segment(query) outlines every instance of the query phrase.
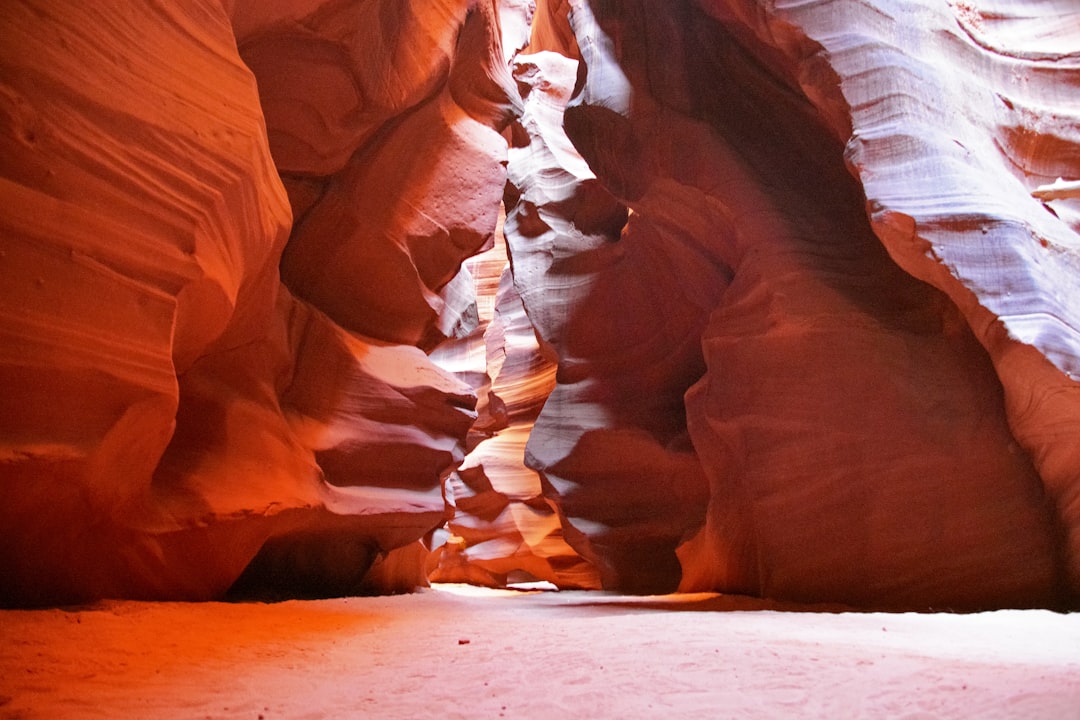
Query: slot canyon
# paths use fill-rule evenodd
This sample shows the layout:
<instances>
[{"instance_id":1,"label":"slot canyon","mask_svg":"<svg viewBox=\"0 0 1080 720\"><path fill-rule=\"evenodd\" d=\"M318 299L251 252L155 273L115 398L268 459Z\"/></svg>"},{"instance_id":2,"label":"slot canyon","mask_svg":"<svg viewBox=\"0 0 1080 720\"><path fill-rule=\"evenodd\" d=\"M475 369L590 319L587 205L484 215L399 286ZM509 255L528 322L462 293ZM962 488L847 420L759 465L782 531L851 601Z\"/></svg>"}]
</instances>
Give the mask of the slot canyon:
<instances>
[{"instance_id":1,"label":"slot canyon","mask_svg":"<svg viewBox=\"0 0 1080 720\"><path fill-rule=\"evenodd\" d=\"M109 0L8 0L0 12L0 608L0 717L544 717L556 712L609 717L866 717L1080 717L1080 324L1080 7L1070 0ZM400 684L398 705L361 708L343 695L335 707L229 705L216 696L179 710L56 680L41 700L15 674L82 673L100 652L150 654L158 636L211 665L267 662L243 643L278 643L291 662L330 652L310 644L385 611L387 640L433 670L446 713L422 704L392 661L377 682ZM679 686L675 667L719 623L742 639L742 661L764 672L778 662L753 648L781 646L788 670L815 676L807 648L821 641L828 697L783 694L782 677L707 711L685 699L643 704L632 658L649 636L665 646L639 669ZM477 674L505 661L480 649L519 632L545 647L505 694L479 695ZM624 689L566 701L570 661L553 652L590 645L587 661L621 669ZM911 662L874 669L895 704L844 705L844 683L868 647ZM227 658L173 624L241 634ZM923 695L944 703L909 710L914 677L935 667L940 682ZM956 663L965 663L982 706L953 693ZM63 640L74 622L91 645L75 660ZM938 641L961 648L921 665L910 659ZM68 686L106 703L99 715L62 693ZM855 631L891 627L902 633L879 647ZM262 682L291 697L311 687L284 684L284 671ZM700 687L710 668L694 666L683 685ZM524 706L522 686L548 672Z\"/></svg>"}]
</instances>

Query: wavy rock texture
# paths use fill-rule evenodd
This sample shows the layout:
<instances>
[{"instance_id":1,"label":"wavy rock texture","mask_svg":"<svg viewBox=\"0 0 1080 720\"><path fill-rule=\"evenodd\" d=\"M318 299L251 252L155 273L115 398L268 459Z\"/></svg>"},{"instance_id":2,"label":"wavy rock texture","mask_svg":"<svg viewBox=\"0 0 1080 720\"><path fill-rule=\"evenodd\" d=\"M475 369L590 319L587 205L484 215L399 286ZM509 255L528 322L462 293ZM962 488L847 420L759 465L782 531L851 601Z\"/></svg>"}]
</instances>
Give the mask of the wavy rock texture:
<instances>
[{"instance_id":1,"label":"wavy rock texture","mask_svg":"<svg viewBox=\"0 0 1080 720\"><path fill-rule=\"evenodd\" d=\"M853 2L834 8L778 3L778 20L798 25L810 40L821 45L841 81L838 87L817 74L802 71L807 94L850 107L850 128L831 119L831 129L847 141L845 155L864 188L872 226L893 258L908 272L942 290L957 305L992 361L1002 385L1008 422L1016 439L1031 458L1052 502L1068 594L1080 596L1080 446L1074 441L1080 432L1080 287L1080 219L1076 200L1041 203L1027 194L1058 177L1080 177L1080 51L1080 9L1068 2L1029 4L1006 0L959 1L950 3L920 3L907 10L925 29L917 57L905 51L899 8L891 25L881 25L877 12ZM880 60L869 73L863 58L871 53ZM836 18L841 11L848 20L841 33ZM850 32L855 18L859 33Z\"/></svg>"},{"instance_id":2,"label":"wavy rock texture","mask_svg":"<svg viewBox=\"0 0 1080 720\"><path fill-rule=\"evenodd\" d=\"M495 585L525 575L575 587L736 591L780 598L898 608L1080 605L1080 371L1078 10L1065 0L620 0L199 0L131 6L14 0L0 15L0 568L2 604L75 602L99 597L186 598L400 591L425 583L425 571ZM511 276L494 238L503 200ZM421 540L454 533L433 558Z\"/></svg>"},{"instance_id":3,"label":"wavy rock texture","mask_svg":"<svg viewBox=\"0 0 1080 720\"><path fill-rule=\"evenodd\" d=\"M524 465L525 447L536 418L554 386L555 365L541 347L513 283L501 232L493 249L466 262L476 280L478 298L487 300L480 310L481 322L470 343L445 343L432 357L439 365L463 372L471 358L478 396L486 399L480 403L480 416L472 428L476 444L449 481L448 494L454 503L454 517L449 521L443 544L433 552L430 580L440 582L466 582L497 587L506 585L508 581L544 580L563 588L598 588L600 583L596 570L565 542L559 517L543 496L540 476Z\"/></svg>"},{"instance_id":4,"label":"wavy rock texture","mask_svg":"<svg viewBox=\"0 0 1080 720\"><path fill-rule=\"evenodd\" d=\"M515 93L503 58L496 9L490 2L362 2L336 1L273 5L238 1L234 8L240 53L258 78L272 152L289 190L297 222L281 262L283 281L293 292L318 306L344 328L375 338L432 349L443 339L467 335L477 323L470 282L457 274L462 260L486 246L495 227L505 176L506 143L499 133L514 111Z\"/></svg>"},{"instance_id":5,"label":"wavy rock texture","mask_svg":"<svg viewBox=\"0 0 1080 720\"><path fill-rule=\"evenodd\" d=\"M261 4L238 2L232 9L241 55L258 76L271 149L289 192L298 221L282 259L283 282L343 327L387 342L411 344L433 352L435 362L472 387L479 399L470 447L482 440L461 476L487 485L472 491L454 474L459 521L449 529L467 536L466 554L455 554L456 565L486 575L488 584L500 584L512 569L574 587L596 585L590 569L562 540L558 519L540 497L539 479L522 464L523 446L537 410L549 391L528 323L511 295L496 309L477 307L477 294L493 305L507 258L501 247L461 269L462 260L490 244L505 184L506 141L499 133L518 110L519 98L506 62L528 39L532 8L526 2L393 2L327 2L266 8ZM458 465L462 456L439 455L438 462L420 462L427 443L384 445L376 425L353 428L389 466L438 481L440 470ZM470 516L468 494L492 492L502 498L502 516ZM441 579L460 579L444 568ZM508 372L530 374L508 380ZM518 326L507 327L509 312ZM517 491L502 493L507 482Z\"/></svg>"},{"instance_id":6,"label":"wavy rock texture","mask_svg":"<svg viewBox=\"0 0 1080 720\"><path fill-rule=\"evenodd\" d=\"M569 542L599 569L605 586L644 591L673 589L680 576L674 550L684 533L700 524L706 492L704 477L687 439L682 394L703 372L699 338L708 313L726 283L726 269L689 243L680 243L681 229L635 215L626 223L627 209L604 190L563 133L559 124L577 72L577 62L550 51L517 57L515 75L525 91L525 111L510 153L510 193L515 203L506 224L517 286L537 332L559 355L558 383L537 422L528 445L529 464L542 473L548 494L564 516Z\"/></svg>"},{"instance_id":7,"label":"wavy rock texture","mask_svg":"<svg viewBox=\"0 0 1080 720\"><path fill-rule=\"evenodd\" d=\"M651 313L674 293L659 291L636 303L626 291L600 308L598 283L579 265L572 277L589 290L545 278L555 321L532 312L538 328L560 352L559 384L537 424L529 450L570 524L581 531L578 547L612 570L604 581L623 587L651 557L614 532L605 511L626 523L628 504L575 504L580 498L614 496L588 464L560 458L589 434L581 426L619 427L618 400L666 385L657 378L603 391L593 413L563 410L558 400L605 376L593 367L577 376L577 358L561 341L576 316L594 313L591 328L610 356L625 360L653 327L672 332L686 316L687 344L700 337L701 360L685 360L660 417L679 422L678 382L687 387L685 417L695 452L686 463L707 475L710 495L703 529L679 547L682 589L718 589L805 600L835 600L859 605L977 607L1075 602L1076 467L1072 438L1075 280L1065 271L1076 259L1068 209L1049 212L1027 194L1035 185L1078 173L1066 158L1051 160L1021 183L1023 162L1009 162L1008 117L1027 129L1025 152L1038 159L1047 148L1072 147L1067 94L1074 58L1005 59L973 41L945 4L778 3L775 12L751 3L566 3L584 67L564 121L567 135L588 164L577 183L591 174L631 212L630 222L591 247L590 259L631 251L635 227L669 229L667 238L651 238L649 274L674 268L672 289L707 288L690 313L654 320ZM519 244L550 233L552 210L567 197L550 191L537 203L525 188ZM1023 123L1019 98L999 99L993 81L1031 88L1028 107L1054 106L1059 122ZM957 13L995 19L998 41L1005 42L1008 12L957 6ZM686 512L680 487L657 480L652 492ZM998 74L966 84L949 67L994 68ZM901 46L919 36L932 60L916 60ZM517 274L527 309L533 297L528 267ZM646 497L622 472L618 480L632 497ZM696 252L695 275L674 258ZM670 530L651 549L670 547L677 535ZM556 135L556 119L531 139ZM604 336L604 326L624 322L617 336ZM636 368L664 367L637 357Z\"/></svg>"},{"instance_id":8,"label":"wavy rock texture","mask_svg":"<svg viewBox=\"0 0 1080 720\"><path fill-rule=\"evenodd\" d=\"M219 358L251 354L273 315L277 259L288 232L289 210L268 155L253 80L236 55L228 22L215 3L131 9L17 2L5 9L2 22L2 158L4 206L2 309L3 458L2 561L5 600L32 601L108 594L145 596L167 588L201 596L207 586L228 586L227 574L243 569L244 558L209 562L199 579L158 540L150 540L143 529L178 530L199 516L179 521L153 500L159 489L155 474L176 430L182 433L190 386L214 382ZM261 391L242 378L235 396ZM166 69L159 64L157 52L177 60Z\"/></svg>"},{"instance_id":9,"label":"wavy rock texture","mask_svg":"<svg viewBox=\"0 0 1080 720\"><path fill-rule=\"evenodd\" d=\"M0 167L5 208L0 289L2 482L0 561L4 604L71 602L106 596L200 599L235 594L332 594L409 589L423 583L427 551L416 543L448 517L441 483L464 456L466 435L476 415L474 392L407 343L432 335L433 321L350 322L340 306L362 306L369 285L349 281L325 308L295 297L280 285L277 268L290 231L290 207L270 155L290 172L291 200L334 227L322 190L334 202L359 189L357 176L399 191L404 180L365 175L354 155L379 156L364 140L382 131L387 144L433 150L401 206L368 206L381 238L416 261L394 286L395 259L384 267L382 291L430 300L447 326L465 324L475 301L467 284L453 281L460 258L491 239L503 186L505 145L493 128L509 110L494 106L475 75L497 66L490 8L450 4L411 9L396 4L374 17L417 30L407 39L369 30L365 42L383 41L397 80L374 79L370 118L303 146L313 128L356 102L344 95L335 49L343 38L317 36L311 28L352 35L351 25L333 24L364 4L320 3L231 7L241 45L258 73L276 67L265 43L282 42L281 59L309 73L307 104L291 105L295 75L274 75L285 87L259 81L271 128L270 147L253 76L240 59L228 17L215 2L139 7L20 2L5 10L2 22ZM463 170L452 159L435 164L443 149L471 159L471 175L459 198L432 193ZM293 232L301 247L286 265L303 278L311 223ZM408 120L416 116L432 122L428 135ZM453 87L455 71L470 78L465 87Z\"/></svg>"},{"instance_id":10,"label":"wavy rock texture","mask_svg":"<svg viewBox=\"0 0 1080 720\"><path fill-rule=\"evenodd\" d=\"M789 71L845 148L845 159L863 187L872 228L898 266L949 296L984 349L1001 385L1007 427L1037 471L1051 508L1053 595L1077 597L1080 592L1080 447L1075 442L1080 401L1076 379L1078 351L1078 228L1075 201L1039 203L1028 193L1059 176L1080 176L1080 108L1075 91L1080 64L1077 8L1067 3L1030 4L990 0L983 2L888 4L777 3L775 16L749 12L747 4L701 3L724 22L734 21L785 54ZM1024 522L997 497L993 502L999 528L1017 533ZM1002 494L1003 472L987 466L982 484ZM920 26L918 53L911 52L906 26ZM1014 566L1030 568L1032 553L1020 555L1013 544ZM979 468L990 456L972 453L963 464Z\"/></svg>"}]
</instances>

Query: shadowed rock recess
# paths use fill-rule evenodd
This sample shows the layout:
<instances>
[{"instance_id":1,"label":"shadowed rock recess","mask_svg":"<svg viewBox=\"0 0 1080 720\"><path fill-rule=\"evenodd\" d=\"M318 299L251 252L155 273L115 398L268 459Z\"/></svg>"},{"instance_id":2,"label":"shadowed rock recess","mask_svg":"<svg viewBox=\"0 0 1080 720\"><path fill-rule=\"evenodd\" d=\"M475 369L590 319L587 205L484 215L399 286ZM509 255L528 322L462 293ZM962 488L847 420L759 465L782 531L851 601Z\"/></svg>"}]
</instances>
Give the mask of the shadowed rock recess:
<instances>
[{"instance_id":1,"label":"shadowed rock recess","mask_svg":"<svg viewBox=\"0 0 1080 720\"><path fill-rule=\"evenodd\" d=\"M168 0L145 3L10 0L0 15L0 581L0 605L52 605L112 597L171 599L299 597L411 591L433 579L500 585L522 579L643 593L705 590L884 609L1080 608L1080 184L1080 50L1080 12L1071 0Z\"/></svg>"}]
</instances>

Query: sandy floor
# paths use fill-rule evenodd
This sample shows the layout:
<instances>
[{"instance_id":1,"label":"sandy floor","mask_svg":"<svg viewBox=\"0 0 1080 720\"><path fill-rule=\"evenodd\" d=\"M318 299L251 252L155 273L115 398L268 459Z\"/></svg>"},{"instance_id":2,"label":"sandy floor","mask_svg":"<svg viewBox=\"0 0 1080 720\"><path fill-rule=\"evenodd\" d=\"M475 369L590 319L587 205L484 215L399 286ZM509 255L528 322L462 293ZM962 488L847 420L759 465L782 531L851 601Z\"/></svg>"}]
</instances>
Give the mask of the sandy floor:
<instances>
[{"instance_id":1,"label":"sandy floor","mask_svg":"<svg viewBox=\"0 0 1080 720\"><path fill-rule=\"evenodd\" d=\"M81 610L0 611L0 718L466 718L637 717L722 718L1080 718L1080 616L1028 611L972 615L838 614L766 610L748 600L710 596L631 598L595 593L526 593L447 586L415 595L272 604L196 604L109 602Z\"/></svg>"}]
</instances>

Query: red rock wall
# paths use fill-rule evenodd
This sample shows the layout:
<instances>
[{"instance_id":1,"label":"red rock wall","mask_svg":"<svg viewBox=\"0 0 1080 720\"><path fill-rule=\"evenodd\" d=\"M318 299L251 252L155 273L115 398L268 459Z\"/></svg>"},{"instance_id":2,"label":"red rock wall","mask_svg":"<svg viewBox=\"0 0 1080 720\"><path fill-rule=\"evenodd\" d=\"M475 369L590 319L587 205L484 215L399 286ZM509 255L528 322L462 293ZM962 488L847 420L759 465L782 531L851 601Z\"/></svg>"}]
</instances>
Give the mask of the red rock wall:
<instances>
[{"instance_id":1,"label":"red rock wall","mask_svg":"<svg viewBox=\"0 0 1080 720\"><path fill-rule=\"evenodd\" d=\"M685 458L708 477L709 499L703 527L678 546L682 589L740 591L776 597L898 607L971 607L1075 603L1077 585L1075 431L1075 277L1076 222L1068 206L1048 207L1029 197L1030 190L1058 175L1075 176L1074 60L1063 53L1001 50L972 35L974 25L1000 43L1029 42L1042 26L1005 8L937 3L785 3L651 2L552 2L548 23L567 17L583 62L563 127L591 173L631 214L628 225L586 248L577 224L562 230L579 258L631 254L638 228L651 226L648 271L655 293L590 307L603 282L560 283L546 270L551 292L535 299L538 330L562 350L556 401L586 383L604 386L590 407L548 403L528 447L535 466L544 473L583 553L596 553L612 586L634 586L655 558L612 529L634 517L588 464L563 461L579 452L609 470L580 426L649 428L656 416L619 416L621 404L654 397L665 384L641 372L666 367L657 356L643 363L638 338L678 328L686 314L665 306L691 288L708 287L696 305L702 367L687 356L677 377L686 386L685 417L694 452ZM518 210L522 252L543 247L565 198L549 192L532 201L527 187ZM639 377L619 388L615 361L575 375L577 358L567 346L576 317L590 317L594 353L636 366ZM634 498L650 492L674 505L685 491L668 480L638 478ZM555 50L568 53L565 34L546 29ZM597 266L580 261L566 273L576 280ZM559 167L563 159L532 155L534 164ZM700 258L691 272L677 260L692 251ZM555 323L545 324L544 308L559 302ZM557 119L532 138L557 135ZM652 547L671 546L675 525ZM717 268L710 283L698 279L707 265ZM619 487L629 489L634 473L622 472Z\"/></svg>"},{"instance_id":2,"label":"red rock wall","mask_svg":"<svg viewBox=\"0 0 1080 720\"><path fill-rule=\"evenodd\" d=\"M833 9L783 7L777 20L799 26L809 39L820 44L841 81L839 87L803 70L803 85L820 106L847 104L851 119L843 125L830 117L832 130L846 140L846 160L864 188L871 225L892 257L904 270L944 292L956 305L988 355L1003 388L1006 419L1015 439L1032 461L1052 507L1054 536L1068 594L1080 595L1080 443L1080 387L1078 383L1080 288L1076 279L1079 221L1076 200L1043 202L1028 196L1058 177L1080 177L1080 70L1076 52L1079 9L1071 3L1023 3L1012 0L980 0L976 2L922 3L911 12L925 28L919 54L909 53L900 30L887 31L869 17L872 9L852 2ZM859 38L839 36L835 29L838 12L858 20ZM861 72L867 52L881 59L869 76ZM893 120L902 109L906 128ZM840 135L851 123L851 137Z\"/></svg>"},{"instance_id":3,"label":"red rock wall","mask_svg":"<svg viewBox=\"0 0 1080 720\"><path fill-rule=\"evenodd\" d=\"M989 1L974 3L865 4L779 3L774 16L750 15L748 4L701 3L708 12L756 37L747 45L781 50L790 73L843 147L847 167L860 183L871 228L898 266L946 295L968 326L958 338L953 307L947 307L943 336L951 353L970 358L947 385L920 378L921 394L933 400L906 410L931 427L933 454L918 455L928 483L943 488L928 494L896 525L895 536L925 555L921 579L907 566L894 565L881 597L921 596L937 604L1041 603L1076 596L1079 587L1077 450L1076 319L1076 217L1070 202L1043 204L1028 194L1059 175L1077 177L1078 104L1075 99L1077 61L1061 49L1074 6ZM935 560L935 548L948 547L948 560ZM920 27L915 53L911 26ZM984 352L969 348L975 338ZM944 409L952 396L955 410ZM888 432L899 434L894 420Z\"/></svg>"},{"instance_id":4,"label":"red rock wall","mask_svg":"<svg viewBox=\"0 0 1080 720\"><path fill-rule=\"evenodd\" d=\"M191 558L206 565L199 578L161 557L169 540L146 540L149 533L168 535L198 521L208 508L182 519L156 495L184 495L161 465L173 438L189 430L184 414L217 373L200 360L251 353L274 314L277 257L287 238L290 212L266 148L253 78L236 56L228 20L214 2L177 7L78 6L72 3L11 3L0 18L2 95L3 261L0 286L4 503L0 552L4 600L29 601L181 592L201 597L226 587L258 545L246 532L235 538L240 558ZM255 379L239 371L233 397L259 395L273 376ZM188 418L221 428L226 417ZM265 451L291 453L275 440ZM163 68L159 56L177 59ZM265 365L281 361L267 354Z\"/></svg>"},{"instance_id":5,"label":"red rock wall","mask_svg":"<svg viewBox=\"0 0 1080 720\"><path fill-rule=\"evenodd\" d=\"M257 74L271 148L298 218L281 262L284 283L348 331L428 350L436 364L455 375L478 395L477 414L467 446L471 453L461 471L447 478L454 552L445 556L441 546L429 561L440 580L480 579L499 585L514 571L568 586L595 587L595 574L563 540L558 518L542 498L537 475L523 465L523 443L549 390L550 362L536 356L535 338L511 288L499 292L506 261L504 248L496 246L462 268L462 260L491 245L505 182L506 139L500 134L521 104L506 61L527 42L533 8L524 2L327 2L267 9L262 3L237 2L232 10L241 56ZM377 424L352 425L351 433L399 475L398 488L421 477L434 482L462 460L462 447L427 461L424 444L382 437ZM338 466L337 453L316 455L324 472ZM354 473L364 485L373 483L365 464ZM389 414L379 422L409 417ZM490 515L492 500L501 509Z\"/></svg>"},{"instance_id":6,"label":"red rock wall","mask_svg":"<svg viewBox=\"0 0 1080 720\"><path fill-rule=\"evenodd\" d=\"M982 0L756 2L752 0L197 0L136 6L15 0L0 15L0 519L0 603L66 603L105 597L188 598L405 591L434 576L498 584L518 576L636 591L713 590L901 609L1080 604L1080 396L1077 391L1080 199L1038 187L1080 177L1080 99L1072 4ZM492 243L504 200L508 259ZM430 559L421 539L450 538Z\"/></svg>"},{"instance_id":7,"label":"red rock wall","mask_svg":"<svg viewBox=\"0 0 1080 720\"><path fill-rule=\"evenodd\" d=\"M476 400L472 388L435 366L421 348L474 322L472 289L453 282L460 259L491 240L503 187L505 96L473 77L491 65L493 10L480 4L324 3L220 6L215 2L149 5L16 2L0 18L3 225L0 294L0 429L4 502L0 508L0 601L21 604L69 602L108 596L200 599L234 592L293 595L408 589L424 581L425 554L413 545L447 518L442 481L462 459ZM353 11L361 7L384 26L355 33ZM458 197L435 191L457 178ZM371 297L399 312L372 312ZM327 294L327 279L343 285Z\"/></svg>"}]
</instances>

